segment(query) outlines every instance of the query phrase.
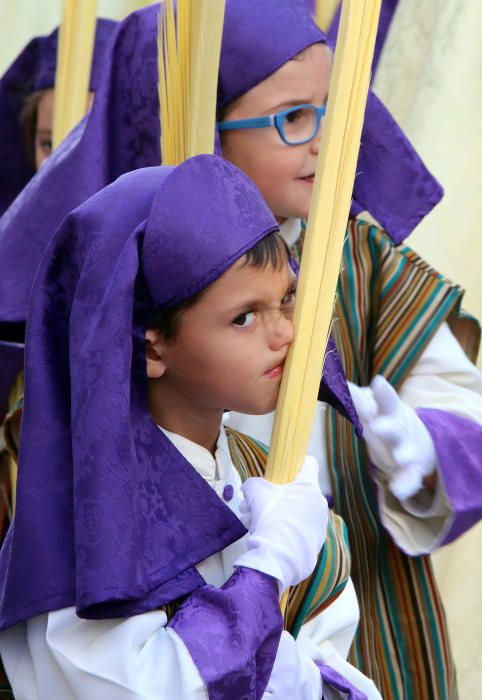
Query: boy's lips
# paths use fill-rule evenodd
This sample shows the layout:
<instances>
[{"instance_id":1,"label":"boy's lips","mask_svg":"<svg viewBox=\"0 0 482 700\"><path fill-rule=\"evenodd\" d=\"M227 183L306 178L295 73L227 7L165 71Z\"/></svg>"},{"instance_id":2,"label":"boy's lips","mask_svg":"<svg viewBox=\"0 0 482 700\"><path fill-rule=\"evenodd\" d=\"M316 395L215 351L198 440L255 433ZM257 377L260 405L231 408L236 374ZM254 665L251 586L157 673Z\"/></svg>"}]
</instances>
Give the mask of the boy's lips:
<instances>
[{"instance_id":1,"label":"boy's lips","mask_svg":"<svg viewBox=\"0 0 482 700\"><path fill-rule=\"evenodd\" d=\"M314 183L315 175L313 174L298 178L300 180L308 184L312 184Z\"/></svg>"},{"instance_id":2,"label":"boy's lips","mask_svg":"<svg viewBox=\"0 0 482 700\"><path fill-rule=\"evenodd\" d=\"M265 372L264 376L268 377L269 378L276 378L281 376L283 372L284 366L284 359L283 362L282 362L266 372Z\"/></svg>"}]
</instances>

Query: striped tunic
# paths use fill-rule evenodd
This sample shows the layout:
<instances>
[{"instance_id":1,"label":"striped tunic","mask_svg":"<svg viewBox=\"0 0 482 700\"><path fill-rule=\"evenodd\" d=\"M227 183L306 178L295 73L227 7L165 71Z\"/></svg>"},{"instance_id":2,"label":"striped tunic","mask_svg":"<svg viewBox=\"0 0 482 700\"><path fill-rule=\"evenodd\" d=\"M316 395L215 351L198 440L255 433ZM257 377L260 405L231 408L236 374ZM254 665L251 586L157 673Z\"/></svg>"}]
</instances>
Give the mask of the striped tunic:
<instances>
[{"instance_id":1,"label":"striped tunic","mask_svg":"<svg viewBox=\"0 0 482 700\"><path fill-rule=\"evenodd\" d=\"M285 628L296 638L303 624L313 619L330 605L343 591L350 575L351 560L346 526L341 517L330 511L328 522L326 539L313 572L309 578L289 590L285 614ZM230 428L225 428L233 464L243 482L251 476L263 476L267 457L267 447L258 441Z\"/></svg>"},{"instance_id":2,"label":"striped tunic","mask_svg":"<svg viewBox=\"0 0 482 700\"><path fill-rule=\"evenodd\" d=\"M343 516L348 528L352 557L352 576L360 602L361 622L349 660L374 681L385 700L454 700L457 696L455 671L448 638L445 616L435 582L429 556L409 557L399 550L380 523L374 484L370 476L370 465L363 441L358 440L350 423L329 407L326 413L327 451L335 508ZM396 247L384 232L374 226L358 221L351 221L348 228L335 308L332 333L342 359L347 378L360 385L367 385L376 374L381 374L396 387L400 386L439 326L453 313L458 312L462 291L431 268L408 247ZM302 252L302 236L292 251L299 262Z\"/></svg>"}]
</instances>

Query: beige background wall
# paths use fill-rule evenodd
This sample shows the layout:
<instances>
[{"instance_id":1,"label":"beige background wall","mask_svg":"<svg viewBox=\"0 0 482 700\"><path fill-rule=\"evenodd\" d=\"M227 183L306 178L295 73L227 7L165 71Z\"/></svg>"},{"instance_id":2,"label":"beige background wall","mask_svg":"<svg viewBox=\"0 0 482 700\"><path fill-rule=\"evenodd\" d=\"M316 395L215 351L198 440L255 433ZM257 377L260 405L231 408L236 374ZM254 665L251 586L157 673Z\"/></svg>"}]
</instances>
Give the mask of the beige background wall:
<instances>
[{"instance_id":1,"label":"beige background wall","mask_svg":"<svg viewBox=\"0 0 482 700\"><path fill-rule=\"evenodd\" d=\"M420 225L410 239L410 244L438 270L461 284L467 291L464 305L467 311L482 319L482 290L481 273L482 251L482 45L480 34L482 23L482 2L469 2L462 0L400 0L382 55L374 87L445 189L445 198ZM482 369L482 357L478 363Z\"/></svg>"},{"instance_id":2,"label":"beige background wall","mask_svg":"<svg viewBox=\"0 0 482 700\"><path fill-rule=\"evenodd\" d=\"M445 199L418 228L410 239L410 244L438 269L464 286L467 291L464 308L482 318L482 284L481 279L482 245L482 44L480 37L482 22L482 3L478 0L400 0L380 62L375 88L445 188ZM482 523L456 542L438 552L432 559L447 613L459 679L460 700L481 697L482 677L482 566L480 556L482 549Z\"/></svg>"}]
</instances>

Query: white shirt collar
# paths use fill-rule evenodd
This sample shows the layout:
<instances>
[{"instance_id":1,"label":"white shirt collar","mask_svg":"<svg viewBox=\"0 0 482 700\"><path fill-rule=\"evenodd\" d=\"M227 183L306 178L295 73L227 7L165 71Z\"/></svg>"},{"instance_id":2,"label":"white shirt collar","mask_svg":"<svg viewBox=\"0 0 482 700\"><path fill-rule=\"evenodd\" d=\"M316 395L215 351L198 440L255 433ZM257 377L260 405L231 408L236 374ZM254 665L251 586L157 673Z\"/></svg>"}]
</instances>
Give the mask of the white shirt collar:
<instances>
[{"instance_id":1,"label":"white shirt collar","mask_svg":"<svg viewBox=\"0 0 482 700\"><path fill-rule=\"evenodd\" d=\"M295 244L300 236L301 232L301 219L295 218L288 218L284 223L280 225L280 233L287 245L290 247Z\"/></svg>"},{"instance_id":2,"label":"white shirt collar","mask_svg":"<svg viewBox=\"0 0 482 700\"><path fill-rule=\"evenodd\" d=\"M168 438L185 458L207 482L213 485L218 481L226 481L231 467L231 460L229 447L224 427L222 425L216 447L215 457L205 448L184 437L164 429L160 428Z\"/></svg>"}]
</instances>

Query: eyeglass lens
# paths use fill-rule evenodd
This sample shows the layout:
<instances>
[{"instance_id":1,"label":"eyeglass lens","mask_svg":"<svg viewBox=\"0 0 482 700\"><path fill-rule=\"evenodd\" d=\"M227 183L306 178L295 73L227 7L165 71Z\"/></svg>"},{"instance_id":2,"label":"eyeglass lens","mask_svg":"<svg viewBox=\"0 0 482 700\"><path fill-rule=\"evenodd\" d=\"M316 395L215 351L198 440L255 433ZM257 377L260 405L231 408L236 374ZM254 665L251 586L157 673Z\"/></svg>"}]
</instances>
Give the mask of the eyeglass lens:
<instances>
[{"instance_id":1,"label":"eyeglass lens","mask_svg":"<svg viewBox=\"0 0 482 700\"><path fill-rule=\"evenodd\" d=\"M309 107L295 108L285 115L282 122L282 128L286 141L293 144L308 140L315 136L317 129L317 113L313 108Z\"/></svg>"}]
</instances>

